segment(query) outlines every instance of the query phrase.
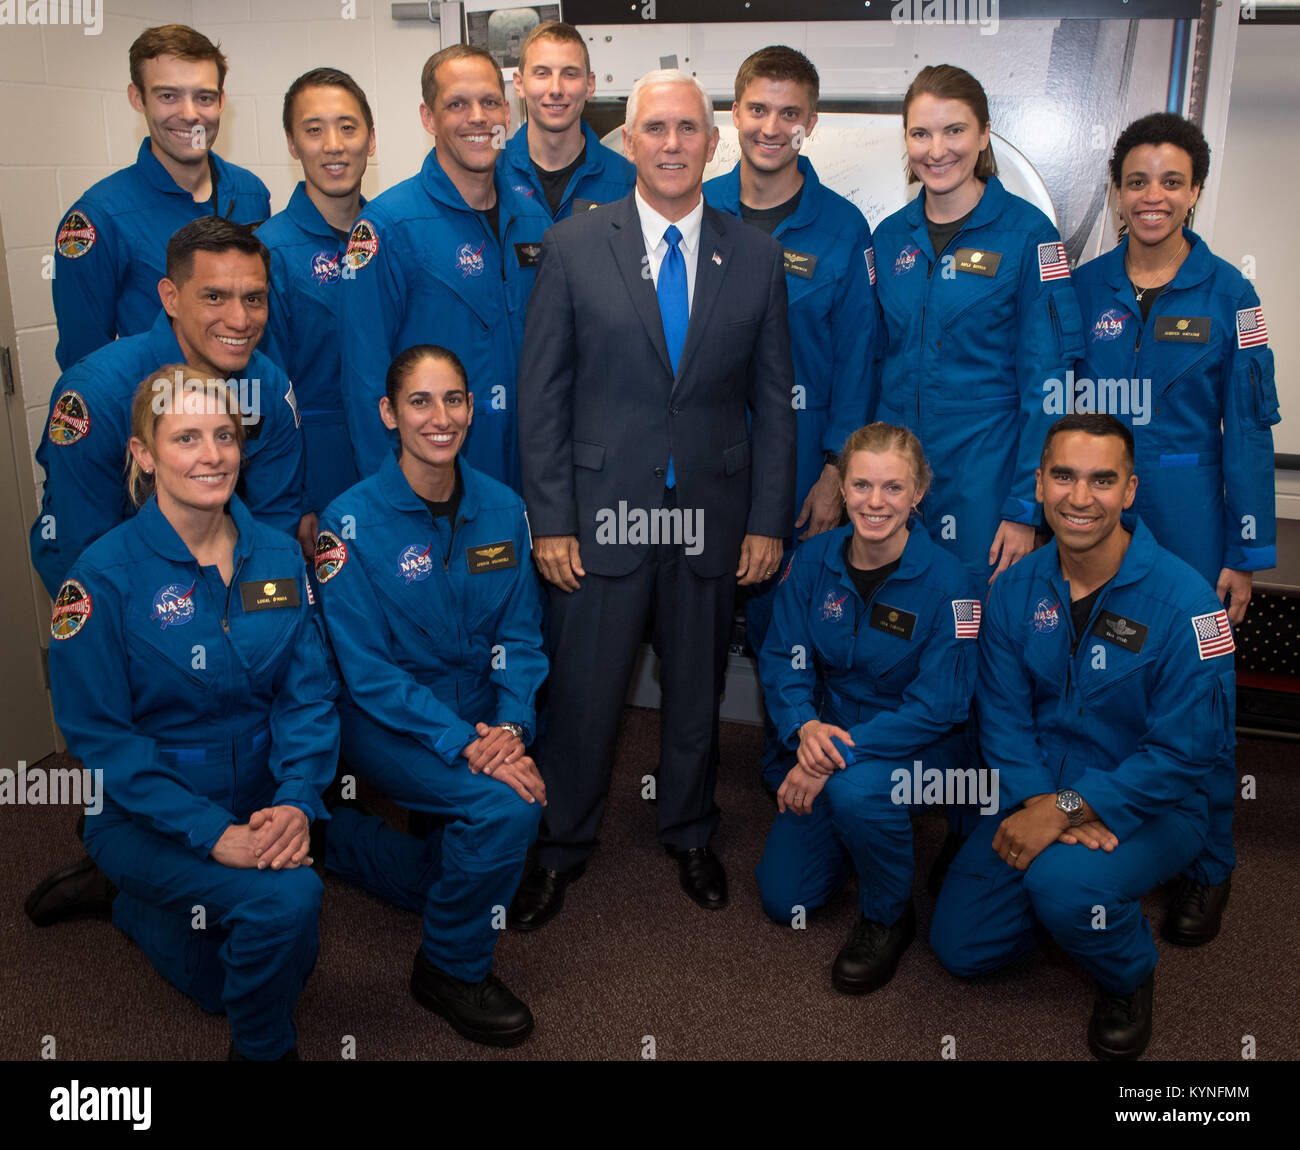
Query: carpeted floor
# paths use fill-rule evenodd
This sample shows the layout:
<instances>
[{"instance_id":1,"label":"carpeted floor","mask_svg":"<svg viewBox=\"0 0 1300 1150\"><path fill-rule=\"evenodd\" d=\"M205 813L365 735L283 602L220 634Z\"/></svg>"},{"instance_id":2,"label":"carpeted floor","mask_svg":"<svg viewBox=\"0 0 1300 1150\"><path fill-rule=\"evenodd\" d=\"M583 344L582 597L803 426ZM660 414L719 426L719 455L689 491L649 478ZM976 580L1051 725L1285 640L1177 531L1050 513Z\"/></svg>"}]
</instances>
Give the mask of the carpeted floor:
<instances>
[{"instance_id":1,"label":"carpeted floor","mask_svg":"<svg viewBox=\"0 0 1300 1150\"><path fill-rule=\"evenodd\" d=\"M1090 980L1060 950L1047 949L994 976L963 984L942 969L925 942L934 905L922 883L946 828L941 811L927 810L916 819L918 937L889 986L867 998L843 998L829 984L829 966L855 918L856 894L852 884L798 932L771 924L762 914L753 874L774 809L757 784L758 728L724 723L718 800L725 814L714 845L728 867L732 902L722 913L701 911L679 890L676 867L654 840L654 810L640 798L641 779L658 757L657 712L627 708L601 849L553 922L533 935L504 934L497 951L496 972L533 1008L536 1034L513 1051L490 1051L462 1040L412 1000L407 986L421 920L327 876L320 960L296 1012L302 1056L307 1060L338 1059L350 1035L358 1059L639 1059L651 1038L657 1059L936 1060L948 1035L960 1060L1058 1060L1090 1058L1084 1038L1092 1000ZM73 812L67 807L1 807L0 820L0 1059L35 1059L53 1035L59 1059L224 1059L229 1033L222 1018L205 1014L155 973L139 950L105 922L78 922L37 930L22 913L24 895L48 871L77 857ZM1300 751L1295 743L1242 738L1238 770L1255 778L1257 798L1238 801L1237 844L1240 858L1223 934L1209 947L1184 951L1158 940L1154 1034L1146 1059L1238 1060L1248 1035L1260 1060L1300 1058L1300 835ZM1164 913L1164 892L1155 892L1143 903L1156 929Z\"/></svg>"}]
</instances>

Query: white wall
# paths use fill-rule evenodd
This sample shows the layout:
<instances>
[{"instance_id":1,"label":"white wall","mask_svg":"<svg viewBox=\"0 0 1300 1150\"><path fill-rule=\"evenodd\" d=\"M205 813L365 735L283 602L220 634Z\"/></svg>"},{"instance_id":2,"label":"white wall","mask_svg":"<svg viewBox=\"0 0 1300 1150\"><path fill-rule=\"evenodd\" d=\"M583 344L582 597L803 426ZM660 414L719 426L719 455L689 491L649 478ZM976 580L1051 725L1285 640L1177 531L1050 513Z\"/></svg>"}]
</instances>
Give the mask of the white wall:
<instances>
[{"instance_id":1,"label":"white wall","mask_svg":"<svg viewBox=\"0 0 1300 1150\"><path fill-rule=\"evenodd\" d=\"M1295 148L1295 114L1300 105L1296 69L1300 56L1300 26L1239 24L1226 139L1222 155L1212 156L1212 163L1221 166L1222 180L1216 216L1215 249L1218 255L1240 267L1245 256L1253 257L1256 271L1255 285L1263 305L1275 358L1283 422L1273 429L1276 451L1300 454L1300 327L1294 318L1300 310L1300 287L1296 272L1300 265L1300 228L1296 216L1295 189L1300 183L1300 157ZM1300 473L1278 473L1278 514L1300 520Z\"/></svg>"}]
</instances>

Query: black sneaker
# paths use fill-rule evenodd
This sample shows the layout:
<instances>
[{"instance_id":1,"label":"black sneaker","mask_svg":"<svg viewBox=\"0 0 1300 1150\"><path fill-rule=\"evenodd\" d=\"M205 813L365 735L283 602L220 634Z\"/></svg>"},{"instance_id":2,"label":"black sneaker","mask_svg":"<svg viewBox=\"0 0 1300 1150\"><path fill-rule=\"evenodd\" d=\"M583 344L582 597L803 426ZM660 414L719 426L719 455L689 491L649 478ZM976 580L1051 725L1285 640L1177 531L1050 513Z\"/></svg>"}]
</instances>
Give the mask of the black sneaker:
<instances>
[{"instance_id":1,"label":"black sneaker","mask_svg":"<svg viewBox=\"0 0 1300 1150\"><path fill-rule=\"evenodd\" d=\"M1181 875L1165 919L1162 932L1165 939L1179 946L1188 947L1200 946L1213 940L1220 931L1222 916L1230 892L1231 876L1220 883L1206 886L1185 875Z\"/></svg>"},{"instance_id":2,"label":"black sneaker","mask_svg":"<svg viewBox=\"0 0 1300 1150\"><path fill-rule=\"evenodd\" d=\"M845 944L837 955L832 968L832 982L836 990L846 994L866 994L883 987L893 976L901 956L915 938L916 924L913 904L909 901L901 917L890 927L860 915Z\"/></svg>"},{"instance_id":3,"label":"black sneaker","mask_svg":"<svg viewBox=\"0 0 1300 1150\"><path fill-rule=\"evenodd\" d=\"M1152 1030L1152 1007L1154 971L1135 991L1127 995L1115 994L1098 985L1092 1014L1088 1030L1088 1043L1093 1054L1101 1060L1130 1060L1139 1058L1149 1043Z\"/></svg>"},{"instance_id":4,"label":"black sneaker","mask_svg":"<svg viewBox=\"0 0 1300 1150\"><path fill-rule=\"evenodd\" d=\"M416 955L411 982L412 994L420 1005L444 1017L460 1035L478 1043L495 1046L511 1046L522 1042L534 1029L534 1021L529 1008L492 974L476 984L457 979L428 962L421 949Z\"/></svg>"}]
</instances>

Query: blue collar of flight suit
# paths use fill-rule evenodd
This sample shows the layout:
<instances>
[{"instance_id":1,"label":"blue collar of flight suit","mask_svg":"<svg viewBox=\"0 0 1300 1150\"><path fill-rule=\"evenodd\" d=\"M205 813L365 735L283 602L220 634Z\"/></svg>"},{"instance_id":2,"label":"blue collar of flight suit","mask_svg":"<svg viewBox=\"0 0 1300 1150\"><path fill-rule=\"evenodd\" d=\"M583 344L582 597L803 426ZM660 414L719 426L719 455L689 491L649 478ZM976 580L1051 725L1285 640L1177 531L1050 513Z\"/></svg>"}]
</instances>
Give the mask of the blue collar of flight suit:
<instances>
[{"instance_id":1,"label":"blue collar of flight suit","mask_svg":"<svg viewBox=\"0 0 1300 1150\"><path fill-rule=\"evenodd\" d=\"M897 571L890 575L886 582L904 581L917 578L930 568L936 546L917 517L913 515L909 519L908 527L909 532ZM843 554L845 540L851 538L854 529L852 523L834 531L823 555L823 564L835 573L843 584L857 594L856 586L848 572Z\"/></svg>"},{"instance_id":2,"label":"blue collar of flight suit","mask_svg":"<svg viewBox=\"0 0 1300 1150\"><path fill-rule=\"evenodd\" d=\"M784 231L804 227L814 221L822 209L820 204L822 184L810 160L802 154L796 157L797 168L804 179L800 201L794 213L782 221L774 234L778 236ZM713 206L733 216L740 217L740 161L729 171L716 178Z\"/></svg>"},{"instance_id":3,"label":"blue collar of flight suit","mask_svg":"<svg viewBox=\"0 0 1300 1150\"><path fill-rule=\"evenodd\" d=\"M193 202L192 193L180 186L152 152L151 145L151 137L145 136L138 151L136 165L144 179L159 192L171 195L182 195ZM208 152L217 177L217 191L231 181L227 164L213 151ZM223 207L219 214L224 214ZM207 202L211 204L211 196Z\"/></svg>"},{"instance_id":4,"label":"blue collar of flight suit","mask_svg":"<svg viewBox=\"0 0 1300 1150\"><path fill-rule=\"evenodd\" d=\"M993 222L1001 215L1011 197L997 176L989 176L983 194L962 231L976 228ZM923 187L919 194L904 209L906 222L911 229L913 238L931 260L935 259L924 210L926 192Z\"/></svg>"},{"instance_id":5,"label":"blue collar of flight suit","mask_svg":"<svg viewBox=\"0 0 1300 1150\"><path fill-rule=\"evenodd\" d=\"M170 561L197 565L195 557L159 508L156 496L152 494L133 519L137 529L150 548L163 558ZM252 553L252 536L256 523L237 495L232 494L228 505L238 533L234 551L235 567Z\"/></svg>"},{"instance_id":6,"label":"blue collar of flight suit","mask_svg":"<svg viewBox=\"0 0 1300 1150\"><path fill-rule=\"evenodd\" d=\"M1118 570L1105 586L1104 596L1108 596L1114 589L1139 582L1150 573L1156 562L1158 546L1153 534L1137 514L1131 511L1121 513L1121 528L1130 531L1130 542ZM1069 591L1061 571L1057 542L1054 537L1042 550L1049 580L1061 602L1069 604L1070 600Z\"/></svg>"},{"instance_id":7,"label":"blue collar of flight suit","mask_svg":"<svg viewBox=\"0 0 1300 1150\"><path fill-rule=\"evenodd\" d=\"M165 310L161 310L146 335L147 344L157 366L173 363L185 363L185 356L177 339L170 317Z\"/></svg>"},{"instance_id":8,"label":"blue collar of flight suit","mask_svg":"<svg viewBox=\"0 0 1300 1150\"><path fill-rule=\"evenodd\" d=\"M422 498L416 494L401 470L397 455L387 453L378 473L378 487L385 500L397 511L429 513L427 506ZM481 485L480 476L457 455L455 465L461 477L463 492L457 515L458 520L473 520L476 516L479 508Z\"/></svg>"},{"instance_id":9,"label":"blue collar of flight suit","mask_svg":"<svg viewBox=\"0 0 1300 1150\"><path fill-rule=\"evenodd\" d=\"M334 242L339 242L335 232L325 220L307 192L305 181L299 181L286 208L288 216L299 229L307 234ZM360 207L364 208L367 201L364 196L360 198Z\"/></svg>"},{"instance_id":10,"label":"blue collar of flight suit","mask_svg":"<svg viewBox=\"0 0 1300 1150\"><path fill-rule=\"evenodd\" d=\"M1172 291L1192 288L1211 278L1215 271L1216 260L1205 241L1185 226L1181 231L1190 246L1189 254L1180 266L1173 279L1157 299ZM1132 305L1132 286L1124 267L1129 238L1127 234L1115 247L1098 258L1104 262L1105 282L1126 305Z\"/></svg>"},{"instance_id":11,"label":"blue collar of flight suit","mask_svg":"<svg viewBox=\"0 0 1300 1150\"><path fill-rule=\"evenodd\" d=\"M478 215L477 211L471 208L437 161L436 146L428 151L418 176L421 187L437 202L452 210ZM499 203L502 209L501 230L504 236L506 220L511 211L506 202L505 187L500 177L500 168L494 168L493 175Z\"/></svg>"},{"instance_id":12,"label":"blue collar of flight suit","mask_svg":"<svg viewBox=\"0 0 1300 1150\"><path fill-rule=\"evenodd\" d=\"M603 174L607 166L607 151L594 131L584 120L579 122L586 149L586 154L583 164L576 174L577 178ZM504 152L505 162L508 167L526 178L533 174L533 167L527 141L527 124L523 124L508 140Z\"/></svg>"}]
</instances>

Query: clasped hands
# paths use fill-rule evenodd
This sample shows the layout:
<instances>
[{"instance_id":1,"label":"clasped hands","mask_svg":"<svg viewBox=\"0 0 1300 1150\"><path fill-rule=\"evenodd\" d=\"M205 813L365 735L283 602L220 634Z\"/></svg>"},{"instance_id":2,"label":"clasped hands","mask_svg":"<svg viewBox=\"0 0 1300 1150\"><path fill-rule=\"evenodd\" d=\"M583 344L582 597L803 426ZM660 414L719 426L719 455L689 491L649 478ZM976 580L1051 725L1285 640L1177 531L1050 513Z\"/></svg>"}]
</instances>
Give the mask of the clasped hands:
<instances>
[{"instance_id":1,"label":"clasped hands","mask_svg":"<svg viewBox=\"0 0 1300 1150\"><path fill-rule=\"evenodd\" d=\"M479 737L468 744L460 754L467 759L471 773L483 773L510 786L528 803L539 802L546 806L545 786L533 759L527 755L523 742L506 728L479 722L474 725Z\"/></svg>"},{"instance_id":2,"label":"clasped hands","mask_svg":"<svg viewBox=\"0 0 1300 1150\"><path fill-rule=\"evenodd\" d=\"M837 726L814 719L806 722L799 729L800 742L797 754L797 764L788 773L777 793L778 810L783 814L788 810L797 815L809 814L813 802L835 770L843 769L847 764L832 740L838 739L847 746L855 745L850 733Z\"/></svg>"},{"instance_id":3,"label":"clasped hands","mask_svg":"<svg viewBox=\"0 0 1300 1150\"><path fill-rule=\"evenodd\" d=\"M577 591L586 572L581 563L578 540L575 535L534 536L533 543L533 557L541 575L546 581L567 592ZM783 553L783 541L777 538L748 534L742 539L740 559L736 574L738 585L743 586L758 584L775 575L780 566Z\"/></svg>"},{"instance_id":4,"label":"clasped hands","mask_svg":"<svg viewBox=\"0 0 1300 1150\"><path fill-rule=\"evenodd\" d=\"M1070 826L1068 816L1056 807L1056 792L1049 792L1026 798L1022 809L1002 820L991 847L1009 866L1023 872L1045 848L1055 842L1071 845L1083 845L1092 850L1114 851L1119 841L1085 801L1083 808L1084 821L1076 826Z\"/></svg>"},{"instance_id":5,"label":"clasped hands","mask_svg":"<svg viewBox=\"0 0 1300 1150\"><path fill-rule=\"evenodd\" d=\"M310 845L310 825L306 814L296 806L285 804L254 811L247 823L228 826L210 852L213 859L223 865L238 869L291 869L302 865L311 866L313 861L308 853Z\"/></svg>"}]
</instances>

